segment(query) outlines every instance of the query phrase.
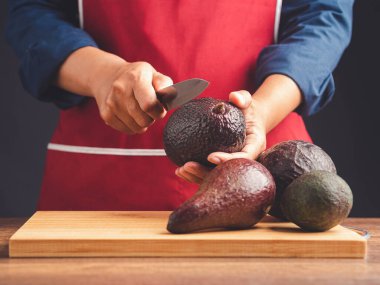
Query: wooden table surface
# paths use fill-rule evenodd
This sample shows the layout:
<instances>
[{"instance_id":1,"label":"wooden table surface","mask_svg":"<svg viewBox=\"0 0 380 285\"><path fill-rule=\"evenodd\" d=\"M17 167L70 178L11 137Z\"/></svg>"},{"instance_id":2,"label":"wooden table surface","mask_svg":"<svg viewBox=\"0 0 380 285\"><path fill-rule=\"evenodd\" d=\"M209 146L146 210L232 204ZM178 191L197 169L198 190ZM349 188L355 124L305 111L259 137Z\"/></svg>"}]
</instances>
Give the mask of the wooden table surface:
<instances>
[{"instance_id":1,"label":"wooden table surface","mask_svg":"<svg viewBox=\"0 0 380 285\"><path fill-rule=\"evenodd\" d=\"M366 260L358 259L304 259L268 258L18 258L12 259L8 258L8 241L10 237L26 220L21 218L0 218L0 284L14 285L32 284L87 284L194 284L198 285L205 284L279 284L283 285L290 284L345 284L380 284L380 218L352 218L345 221L344 225L352 226L366 229L372 234L368 244L368 255Z\"/></svg>"}]
</instances>

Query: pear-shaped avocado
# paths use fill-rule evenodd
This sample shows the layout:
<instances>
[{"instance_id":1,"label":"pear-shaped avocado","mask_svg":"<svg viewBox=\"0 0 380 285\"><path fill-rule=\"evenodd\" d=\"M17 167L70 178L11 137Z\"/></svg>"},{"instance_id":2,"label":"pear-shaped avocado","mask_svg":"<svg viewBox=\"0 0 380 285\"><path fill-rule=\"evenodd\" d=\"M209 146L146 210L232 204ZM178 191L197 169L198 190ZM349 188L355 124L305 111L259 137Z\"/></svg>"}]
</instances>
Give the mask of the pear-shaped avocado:
<instances>
[{"instance_id":1,"label":"pear-shaped avocado","mask_svg":"<svg viewBox=\"0 0 380 285\"><path fill-rule=\"evenodd\" d=\"M243 148L246 134L245 119L240 109L225 101L212 98L201 98L192 100L185 104L174 112L169 119L164 129L163 136L164 149L167 155L176 165L181 166L189 161L194 161L202 164L206 166L214 166L206 159L211 152L219 151L231 153L240 151Z\"/></svg>"},{"instance_id":2,"label":"pear-shaped avocado","mask_svg":"<svg viewBox=\"0 0 380 285\"><path fill-rule=\"evenodd\" d=\"M296 178L305 173L315 170L325 170L334 173L336 173L335 165L329 155L319 147L311 143L299 140L283 141L275 145L265 151L259 156L258 161L264 165L271 173L276 183L276 198L269 214L278 218L286 219L281 210L280 205L282 194L286 187Z\"/></svg>"},{"instance_id":3,"label":"pear-shaped avocado","mask_svg":"<svg viewBox=\"0 0 380 285\"><path fill-rule=\"evenodd\" d=\"M281 201L281 208L287 219L296 224L304 230L313 231L325 231L337 225L348 216L353 204L353 198L351 190L347 183L340 177L333 173L325 171L313 171L304 174L292 182L284 191Z\"/></svg>"},{"instance_id":4,"label":"pear-shaped avocado","mask_svg":"<svg viewBox=\"0 0 380 285\"><path fill-rule=\"evenodd\" d=\"M218 228L242 229L251 227L263 218L269 210L275 196L275 184L271 175L267 169L259 163L253 160L240 158L230 160L223 163L214 168L206 177L196 194L184 203L170 215L167 227L168 231L175 233L185 233L207 229Z\"/></svg>"}]
</instances>

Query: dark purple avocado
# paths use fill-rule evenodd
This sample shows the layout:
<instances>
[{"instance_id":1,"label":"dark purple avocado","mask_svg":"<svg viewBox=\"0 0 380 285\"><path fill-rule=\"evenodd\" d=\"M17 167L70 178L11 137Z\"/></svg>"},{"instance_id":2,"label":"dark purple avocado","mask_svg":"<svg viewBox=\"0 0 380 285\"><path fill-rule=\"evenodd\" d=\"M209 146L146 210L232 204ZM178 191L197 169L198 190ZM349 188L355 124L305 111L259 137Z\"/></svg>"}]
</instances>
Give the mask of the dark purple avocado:
<instances>
[{"instance_id":1,"label":"dark purple avocado","mask_svg":"<svg viewBox=\"0 0 380 285\"><path fill-rule=\"evenodd\" d=\"M265 151L259 156L258 161L266 167L272 175L276 184L276 198L269 214L278 218L286 219L280 207L281 198L285 189L293 180L306 173L316 170L325 170L336 174L336 169L332 160L328 154L319 147L311 143L299 140L283 141L275 145Z\"/></svg>"},{"instance_id":2,"label":"dark purple avocado","mask_svg":"<svg viewBox=\"0 0 380 285\"><path fill-rule=\"evenodd\" d=\"M230 160L223 163L214 168L204 180L196 194L184 203L170 215L167 227L167 230L172 233L187 233L201 230L217 228L240 229L250 228L262 219L268 212L275 198L275 183L269 171L261 164L253 160L240 158Z\"/></svg>"},{"instance_id":3,"label":"dark purple avocado","mask_svg":"<svg viewBox=\"0 0 380 285\"><path fill-rule=\"evenodd\" d=\"M190 161L194 161L202 164L206 166L215 166L207 160L208 155L213 152L220 151L230 153L240 151L244 145L246 133L245 119L243 114L240 109L228 102L212 98L201 98L192 100L185 104L174 112L169 119L164 129L163 136L163 142L165 151L167 155L176 165L181 166Z\"/></svg>"}]
</instances>

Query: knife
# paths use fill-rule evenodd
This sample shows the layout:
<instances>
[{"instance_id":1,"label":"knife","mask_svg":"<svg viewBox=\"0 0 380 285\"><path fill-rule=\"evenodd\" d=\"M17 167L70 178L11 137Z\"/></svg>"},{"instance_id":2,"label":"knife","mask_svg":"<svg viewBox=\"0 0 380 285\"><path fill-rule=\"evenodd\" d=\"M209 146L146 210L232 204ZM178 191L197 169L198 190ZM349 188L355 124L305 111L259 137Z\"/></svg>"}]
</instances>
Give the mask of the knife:
<instances>
[{"instance_id":1,"label":"knife","mask_svg":"<svg viewBox=\"0 0 380 285\"><path fill-rule=\"evenodd\" d=\"M178 107L186 103L196 97L200 94L206 89L209 84L209 82L205 80L197 78L192 78L194 79L189 79L172 85L159 90L156 93L158 99L167 111Z\"/></svg>"}]
</instances>

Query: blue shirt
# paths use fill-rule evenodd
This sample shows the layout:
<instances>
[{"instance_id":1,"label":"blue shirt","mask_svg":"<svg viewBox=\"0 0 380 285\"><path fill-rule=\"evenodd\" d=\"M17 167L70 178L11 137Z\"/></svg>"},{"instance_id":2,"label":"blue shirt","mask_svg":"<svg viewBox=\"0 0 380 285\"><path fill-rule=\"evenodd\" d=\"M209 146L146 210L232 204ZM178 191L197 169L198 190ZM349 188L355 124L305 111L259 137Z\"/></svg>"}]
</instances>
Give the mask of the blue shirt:
<instances>
[{"instance_id":1,"label":"blue shirt","mask_svg":"<svg viewBox=\"0 0 380 285\"><path fill-rule=\"evenodd\" d=\"M283 0L280 22L278 42L263 49L257 61L256 79L256 86L263 82L265 78L271 74L283 74L293 79L299 87L304 99L297 111L304 115L311 115L323 108L331 99L335 91L335 87L332 73L351 38L352 24L352 9L354 0ZM94 40L83 30L79 28L77 0L9 0L9 17L6 33L7 39L16 52L21 61L20 76L24 88L35 97L42 101L53 102L59 107L63 109L69 108L83 102L86 98L66 91L57 87L52 83L60 66L71 53L77 49L86 46L97 46Z\"/></svg>"}]
</instances>

